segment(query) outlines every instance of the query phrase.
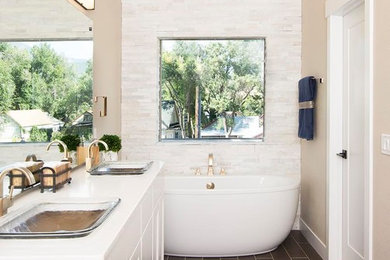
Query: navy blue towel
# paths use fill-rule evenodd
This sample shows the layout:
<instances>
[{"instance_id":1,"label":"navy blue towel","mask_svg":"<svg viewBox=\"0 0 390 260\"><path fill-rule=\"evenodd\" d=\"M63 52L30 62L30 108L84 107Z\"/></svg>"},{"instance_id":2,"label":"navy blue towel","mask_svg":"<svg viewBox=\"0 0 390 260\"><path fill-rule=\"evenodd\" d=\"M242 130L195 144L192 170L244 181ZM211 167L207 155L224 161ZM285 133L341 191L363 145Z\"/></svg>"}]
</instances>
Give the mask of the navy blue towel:
<instances>
[{"instance_id":1,"label":"navy blue towel","mask_svg":"<svg viewBox=\"0 0 390 260\"><path fill-rule=\"evenodd\" d=\"M312 140L314 136L314 100L316 96L317 85L317 81L313 76L309 76L304 78L299 81L299 101L300 105L299 114L299 123L298 136L303 139Z\"/></svg>"}]
</instances>

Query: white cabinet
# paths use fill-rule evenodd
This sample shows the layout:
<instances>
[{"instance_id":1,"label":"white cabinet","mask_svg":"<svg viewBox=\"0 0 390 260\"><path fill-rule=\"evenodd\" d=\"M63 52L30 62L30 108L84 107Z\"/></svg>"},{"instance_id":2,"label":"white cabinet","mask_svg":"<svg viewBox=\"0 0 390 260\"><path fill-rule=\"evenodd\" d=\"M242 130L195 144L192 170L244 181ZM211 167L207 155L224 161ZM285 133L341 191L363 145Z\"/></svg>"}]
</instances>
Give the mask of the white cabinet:
<instances>
[{"instance_id":1,"label":"white cabinet","mask_svg":"<svg viewBox=\"0 0 390 260\"><path fill-rule=\"evenodd\" d=\"M163 223L163 187L164 183L161 177L157 177L146 192L141 201L131 215L124 228L120 233L114 247L112 249L106 258L106 259L119 260L164 260Z\"/></svg>"},{"instance_id":2,"label":"white cabinet","mask_svg":"<svg viewBox=\"0 0 390 260\"><path fill-rule=\"evenodd\" d=\"M136 248L134 252L133 251L133 255L128 259L131 260L142 260L141 255L141 244L139 243Z\"/></svg>"},{"instance_id":3,"label":"white cabinet","mask_svg":"<svg viewBox=\"0 0 390 260\"><path fill-rule=\"evenodd\" d=\"M151 220L147 225L142 237L142 244L141 242L142 248L142 259L148 260L152 260L153 258L153 223Z\"/></svg>"},{"instance_id":4,"label":"white cabinet","mask_svg":"<svg viewBox=\"0 0 390 260\"><path fill-rule=\"evenodd\" d=\"M163 209L163 188L164 182L158 176L151 186L145 194L141 202L138 206L141 217L140 226L141 234L138 238L138 243L131 256L131 260L164 260L164 249L163 218L164 214ZM128 241L134 241L134 237L130 237ZM129 237L133 235L130 233Z\"/></svg>"},{"instance_id":5,"label":"white cabinet","mask_svg":"<svg viewBox=\"0 0 390 260\"><path fill-rule=\"evenodd\" d=\"M158 203L154 211L153 220L153 260L160 260L164 258L164 253L163 230L164 225L163 224L163 218L164 214L163 211L164 207L163 204L164 202L162 198Z\"/></svg>"}]
</instances>

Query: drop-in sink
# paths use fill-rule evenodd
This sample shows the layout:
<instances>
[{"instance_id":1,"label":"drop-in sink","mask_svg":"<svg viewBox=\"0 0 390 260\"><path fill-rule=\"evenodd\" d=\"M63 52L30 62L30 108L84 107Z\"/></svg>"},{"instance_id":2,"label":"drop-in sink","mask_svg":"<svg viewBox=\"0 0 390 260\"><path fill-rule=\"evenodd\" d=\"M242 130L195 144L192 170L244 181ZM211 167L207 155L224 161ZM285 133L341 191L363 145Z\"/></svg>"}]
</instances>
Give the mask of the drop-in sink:
<instances>
[{"instance_id":1,"label":"drop-in sink","mask_svg":"<svg viewBox=\"0 0 390 260\"><path fill-rule=\"evenodd\" d=\"M91 175L137 175L145 173L150 167L151 166L153 162L133 162L119 161L117 162L106 162L102 163L96 167L93 168L89 171Z\"/></svg>"},{"instance_id":2,"label":"drop-in sink","mask_svg":"<svg viewBox=\"0 0 390 260\"><path fill-rule=\"evenodd\" d=\"M121 200L119 198L107 201L89 202L54 202L40 203L33 206L26 207L6 215L0 218L0 238L64 238L85 236L89 234L96 228L105 221L108 216Z\"/></svg>"}]
</instances>

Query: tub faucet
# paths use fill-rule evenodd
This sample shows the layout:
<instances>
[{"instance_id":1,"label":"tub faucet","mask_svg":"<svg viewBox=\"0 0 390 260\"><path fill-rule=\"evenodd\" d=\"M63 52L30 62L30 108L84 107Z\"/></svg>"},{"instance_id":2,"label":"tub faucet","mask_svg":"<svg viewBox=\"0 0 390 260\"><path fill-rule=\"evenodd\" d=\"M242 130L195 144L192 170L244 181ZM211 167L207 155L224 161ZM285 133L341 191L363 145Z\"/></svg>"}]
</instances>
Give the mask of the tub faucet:
<instances>
[{"instance_id":1,"label":"tub faucet","mask_svg":"<svg viewBox=\"0 0 390 260\"><path fill-rule=\"evenodd\" d=\"M68 162L72 163L72 159L69 155L68 147L67 146L63 141L59 140L55 140L51 142L47 145L46 149L48 152L50 148L52 144L53 144L57 143L63 147L64 153L64 157L62 161L70 161Z\"/></svg>"},{"instance_id":2,"label":"tub faucet","mask_svg":"<svg viewBox=\"0 0 390 260\"><path fill-rule=\"evenodd\" d=\"M89 171L91 170L94 165L93 164L93 159L91 153L91 147L96 144L100 143L104 145L106 151L107 149L108 151L108 144L101 140L93 140L89 145L87 151L86 166L86 170Z\"/></svg>"},{"instance_id":3,"label":"tub faucet","mask_svg":"<svg viewBox=\"0 0 390 260\"><path fill-rule=\"evenodd\" d=\"M213 176L214 174L214 165L213 167L214 162L214 158L212 153L209 153L208 158L208 168L207 175L209 176Z\"/></svg>"},{"instance_id":4,"label":"tub faucet","mask_svg":"<svg viewBox=\"0 0 390 260\"><path fill-rule=\"evenodd\" d=\"M13 184L10 188L9 196L4 196L3 191L3 181L7 174L13 170L17 170L21 172L22 174L26 176L26 179L29 185L31 185L35 183L35 179L32 173L27 169L23 167L9 167L11 168L7 168L0 173L0 216L2 216L7 213L8 208L12 206L13 204L13 192L14 188Z\"/></svg>"}]
</instances>

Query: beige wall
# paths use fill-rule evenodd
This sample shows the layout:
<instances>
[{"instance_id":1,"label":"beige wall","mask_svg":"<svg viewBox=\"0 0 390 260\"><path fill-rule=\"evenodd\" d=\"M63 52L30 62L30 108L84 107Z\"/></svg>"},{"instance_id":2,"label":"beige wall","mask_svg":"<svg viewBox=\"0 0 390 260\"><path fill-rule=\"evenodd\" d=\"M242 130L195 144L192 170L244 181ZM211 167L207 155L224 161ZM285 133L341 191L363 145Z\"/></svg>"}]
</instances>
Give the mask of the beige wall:
<instances>
[{"instance_id":1,"label":"beige wall","mask_svg":"<svg viewBox=\"0 0 390 260\"><path fill-rule=\"evenodd\" d=\"M70 4L65 0L20 0L14 1L4 0L0 0L0 40L55 39L92 39L92 32L88 30L92 25L92 21L78 11Z\"/></svg>"},{"instance_id":2,"label":"beige wall","mask_svg":"<svg viewBox=\"0 0 390 260\"><path fill-rule=\"evenodd\" d=\"M302 158L301 167L302 180L301 193L301 218L313 231L321 240L325 245L327 241L326 234L326 185L327 177L326 166L327 134L327 88L326 83L319 84L316 101L315 124L315 136L313 141L301 141L301 154ZM317 77L327 78L327 22L325 18L325 0L302 0L302 76L313 75Z\"/></svg>"},{"instance_id":3,"label":"beige wall","mask_svg":"<svg viewBox=\"0 0 390 260\"><path fill-rule=\"evenodd\" d=\"M327 14L332 13L333 13L337 10L338 10L343 6L347 4L347 3L351 1L352 0L327 0L326 3L326 10Z\"/></svg>"},{"instance_id":4,"label":"beige wall","mask_svg":"<svg viewBox=\"0 0 390 260\"><path fill-rule=\"evenodd\" d=\"M267 174L300 175L300 144L297 135L297 82L301 75L301 0L281 0L277 1L263 0L200 0L196 1L190 0L177 1L173 0L133 0L123 1L122 74L122 128L123 147L122 158L130 160L162 160L166 162L165 169L168 174L193 174L191 167L205 166L207 162L207 154L213 152L217 163L228 166L227 174ZM267 52L266 67L265 143L220 141L183 143L177 142L158 142L159 130L159 37L260 37L266 37Z\"/></svg>"},{"instance_id":5,"label":"beige wall","mask_svg":"<svg viewBox=\"0 0 390 260\"><path fill-rule=\"evenodd\" d=\"M388 244L390 240L390 156L381 154L380 149L380 135L383 133L390 134L390 41L390 21L389 17L390 1L386 0L375 0L374 43L374 149L374 235L373 244L374 260L386 260L390 259L390 248Z\"/></svg>"},{"instance_id":6,"label":"beige wall","mask_svg":"<svg viewBox=\"0 0 390 260\"><path fill-rule=\"evenodd\" d=\"M96 129L96 137L100 138L104 134L120 134L121 116L120 106L121 102L121 36L122 31L121 18L121 0L96 0L95 5L95 10L90 12L93 20L94 54L94 96L107 96L108 105L106 117L99 117L99 111L103 108L101 102L94 104L94 129Z\"/></svg>"}]
</instances>

